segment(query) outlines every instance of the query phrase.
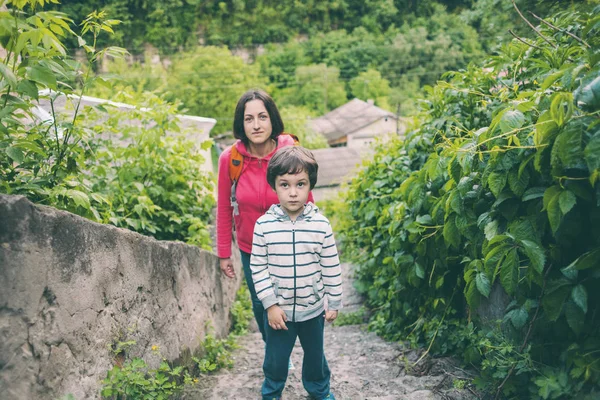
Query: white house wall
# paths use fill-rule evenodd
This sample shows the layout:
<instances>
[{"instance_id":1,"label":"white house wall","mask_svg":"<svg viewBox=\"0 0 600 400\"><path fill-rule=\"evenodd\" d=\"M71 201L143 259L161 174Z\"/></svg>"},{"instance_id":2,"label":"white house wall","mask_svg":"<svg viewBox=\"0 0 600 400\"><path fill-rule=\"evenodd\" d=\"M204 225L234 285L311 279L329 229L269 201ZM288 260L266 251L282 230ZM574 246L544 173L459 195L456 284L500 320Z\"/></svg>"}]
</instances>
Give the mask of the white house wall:
<instances>
[{"instance_id":1,"label":"white house wall","mask_svg":"<svg viewBox=\"0 0 600 400\"><path fill-rule=\"evenodd\" d=\"M348 135L347 144L348 147L359 148L367 147L378 137L396 134L396 120L393 118L383 118L371 124L357 130ZM405 130L404 126L400 121L399 134L403 135Z\"/></svg>"}]
</instances>

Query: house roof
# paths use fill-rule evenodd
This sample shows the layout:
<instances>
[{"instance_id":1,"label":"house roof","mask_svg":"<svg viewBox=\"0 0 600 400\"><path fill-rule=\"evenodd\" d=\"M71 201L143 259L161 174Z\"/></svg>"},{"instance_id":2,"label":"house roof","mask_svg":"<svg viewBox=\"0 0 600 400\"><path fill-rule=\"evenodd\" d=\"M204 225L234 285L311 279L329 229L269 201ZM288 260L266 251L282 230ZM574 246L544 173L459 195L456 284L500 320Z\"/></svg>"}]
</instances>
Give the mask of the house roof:
<instances>
[{"instance_id":1,"label":"house roof","mask_svg":"<svg viewBox=\"0 0 600 400\"><path fill-rule=\"evenodd\" d=\"M361 156L357 149L348 147L337 147L333 148L317 149L312 151L319 165L317 183L316 187L323 187L337 185L350 180L357 169L357 165L361 163Z\"/></svg>"},{"instance_id":2,"label":"house roof","mask_svg":"<svg viewBox=\"0 0 600 400\"><path fill-rule=\"evenodd\" d=\"M389 117L396 119L396 116L391 112L387 111L367 102L354 97L354 99L322 116L311 121L312 126L315 131L324 135L328 141L336 140L368 125L382 118Z\"/></svg>"}]
</instances>

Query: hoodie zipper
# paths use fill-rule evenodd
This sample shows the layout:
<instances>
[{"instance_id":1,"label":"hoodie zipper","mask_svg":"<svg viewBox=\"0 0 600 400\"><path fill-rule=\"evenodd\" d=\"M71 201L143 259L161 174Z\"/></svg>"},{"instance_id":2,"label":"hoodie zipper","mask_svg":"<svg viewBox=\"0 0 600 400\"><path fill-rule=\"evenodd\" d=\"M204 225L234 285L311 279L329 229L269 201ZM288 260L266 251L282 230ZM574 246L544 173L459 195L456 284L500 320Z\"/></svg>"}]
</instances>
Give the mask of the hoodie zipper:
<instances>
[{"instance_id":1,"label":"hoodie zipper","mask_svg":"<svg viewBox=\"0 0 600 400\"><path fill-rule=\"evenodd\" d=\"M294 274L294 297L292 321L295 322L296 300L296 294L297 296L296 289L297 284L296 281L296 277L297 273L296 268L296 262L295 241L295 221L292 221L292 236L293 252Z\"/></svg>"}]
</instances>

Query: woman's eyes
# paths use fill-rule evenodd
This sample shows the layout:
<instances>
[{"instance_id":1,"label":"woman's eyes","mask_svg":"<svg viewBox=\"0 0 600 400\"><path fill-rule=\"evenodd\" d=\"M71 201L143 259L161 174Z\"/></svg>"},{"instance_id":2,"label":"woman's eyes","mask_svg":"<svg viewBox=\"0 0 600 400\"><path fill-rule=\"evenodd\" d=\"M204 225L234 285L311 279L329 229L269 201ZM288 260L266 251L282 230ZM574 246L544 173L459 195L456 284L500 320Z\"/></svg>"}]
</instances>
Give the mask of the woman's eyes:
<instances>
[{"instance_id":1,"label":"woman's eyes","mask_svg":"<svg viewBox=\"0 0 600 400\"><path fill-rule=\"evenodd\" d=\"M260 115L258 118L262 121L266 121L268 118L268 116L264 115ZM243 120L247 123L252 122L253 118L252 117L248 117Z\"/></svg>"}]
</instances>

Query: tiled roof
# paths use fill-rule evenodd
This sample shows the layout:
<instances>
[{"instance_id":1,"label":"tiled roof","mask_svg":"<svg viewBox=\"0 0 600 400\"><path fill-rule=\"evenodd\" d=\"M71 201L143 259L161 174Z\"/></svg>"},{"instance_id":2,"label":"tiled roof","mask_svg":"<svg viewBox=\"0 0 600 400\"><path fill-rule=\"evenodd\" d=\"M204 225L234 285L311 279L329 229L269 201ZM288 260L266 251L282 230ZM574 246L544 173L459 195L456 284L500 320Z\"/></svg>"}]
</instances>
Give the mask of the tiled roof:
<instances>
[{"instance_id":1,"label":"tiled roof","mask_svg":"<svg viewBox=\"0 0 600 400\"><path fill-rule=\"evenodd\" d=\"M328 141L335 140L347 135L382 118L388 117L397 118L394 114L362 100L356 98L322 116L311 121L312 126L315 131L324 135Z\"/></svg>"},{"instance_id":2,"label":"tiled roof","mask_svg":"<svg viewBox=\"0 0 600 400\"><path fill-rule=\"evenodd\" d=\"M354 174L357 170L357 166L361 163L361 156L357 149L348 147L337 147L335 148L329 148L313 150L312 151L319 165L317 184L316 187L324 187L340 184L351 179Z\"/></svg>"}]
</instances>

